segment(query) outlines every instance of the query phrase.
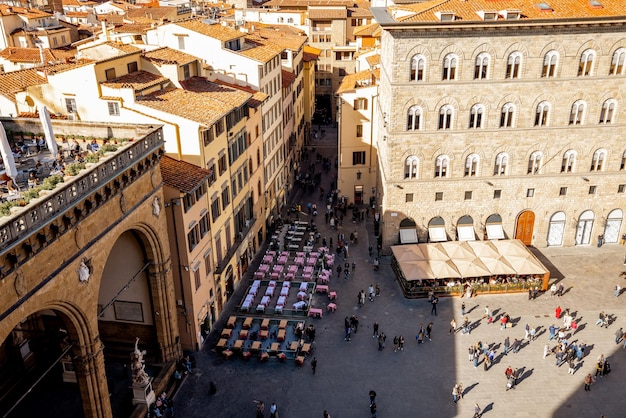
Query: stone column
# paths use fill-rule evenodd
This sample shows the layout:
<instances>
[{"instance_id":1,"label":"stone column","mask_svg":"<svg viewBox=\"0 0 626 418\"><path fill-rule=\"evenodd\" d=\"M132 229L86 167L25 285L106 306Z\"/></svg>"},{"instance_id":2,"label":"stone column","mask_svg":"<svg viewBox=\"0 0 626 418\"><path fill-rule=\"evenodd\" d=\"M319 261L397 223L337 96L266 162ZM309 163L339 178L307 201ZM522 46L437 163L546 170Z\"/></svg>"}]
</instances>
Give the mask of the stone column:
<instances>
[{"instance_id":1,"label":"stone column","mask_svg":"<svg viewBox=\"0 0 626 418\"><path fill-rule=\"evenodd\" d=\"M73 351L75 355L74 359L74 363L85 416L89 418L112 418L112 413L104 363L103 345L98 336L96 336L94 341L90 344L83 346L75 345Z\"/></svg>"},{"instance_id":2,"label":"stone column","mask_svg":"<svg viewBox=\"0 0 626 418\"><path fill-rule=\"evenodd\" d=\"M177 315L171 266L171 262L169 259L166 263L160 263L152 262L149 267L149 272L153 301L153 306L155 313L155 325L160 349L161 361L165 362L178 360L182 355L176 314Z\"/></svg>"}]
</instances>

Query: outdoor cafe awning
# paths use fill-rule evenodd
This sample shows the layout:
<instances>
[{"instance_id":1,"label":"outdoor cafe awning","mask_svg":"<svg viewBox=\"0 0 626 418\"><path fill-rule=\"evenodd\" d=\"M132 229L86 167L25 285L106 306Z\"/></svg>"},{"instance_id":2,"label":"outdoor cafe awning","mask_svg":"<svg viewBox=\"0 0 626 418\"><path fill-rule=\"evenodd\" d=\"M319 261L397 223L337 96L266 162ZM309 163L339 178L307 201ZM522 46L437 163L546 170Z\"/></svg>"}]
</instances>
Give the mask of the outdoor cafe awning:
<instances>
[{"instance_id":1,"label":"outdoor cafe awning","mask_svg":"<svg viewBox=\"0 0 626 418\"><path fill-rule=\"evenodd\" d=\"M444 243L411 244L391 247L393 254L401 269L405 279L409 281L417 280L474 277L487 277L497 275L542 275L549 272L541 262L518 240L499 240L497 241L474 241L470 242L456 241Z\"/></svg>"}]
</instances>

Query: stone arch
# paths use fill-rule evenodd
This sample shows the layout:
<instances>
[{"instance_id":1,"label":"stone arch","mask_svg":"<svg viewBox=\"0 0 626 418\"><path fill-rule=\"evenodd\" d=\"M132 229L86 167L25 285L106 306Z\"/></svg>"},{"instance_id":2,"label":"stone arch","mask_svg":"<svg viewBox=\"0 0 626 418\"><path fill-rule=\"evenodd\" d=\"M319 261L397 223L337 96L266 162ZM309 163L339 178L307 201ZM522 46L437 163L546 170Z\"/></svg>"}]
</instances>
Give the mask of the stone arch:
<instances>
[{"instance_id":1,"label":"stone arch","mask_svg":"<svg viewBox=\"0 0 626 418\"><path fill-rule=\"evenodd\" d=\"M486 112L490 111L491 105L491 100L484 96L477 95L466 101L464 106L462 110L469 111L472 107L473 106L477 104L480 104L484 106ZM487 115L484 116L487 117Z\"/></svg>"},{"instance_id":2,"label":"stone arch","mask_svg":"<svg viewBox=\"0 0 626 418\"><path fill-rule=\"evenodd\" d=\"M579 59L582 53L586 50L591 49L595 51L596 53L596 65L597 63L598 58L599 60L600 55L604 55L603 50L601 45L597 43L597 41L593 39L591 39L581 44L576 53L576 58ZM596 68L597 70L597 65Z\"/></svg>"},{"instance_id":3,"label":"stone arch","mask_svg":"<svg viewBox=\"0 0 626 418\"><path fill-rule=\"evenodd\" d=\"M558 52L559 56L559 68L562 67L562 61L565 57L566 52L564 47L561 43L554 41L545 45L542 49L539 55L541 62L543 62L543 58L548 51L554 50Z\"/></svg>"},{"instance_id":4,"label":"stone arch","mask_svg":"<svg viewBox=\"0 0 626 418\"><path fill-rule=\"evenodd\" d=\"M493 149L493 152L486 158L489 158L492 163L497 155L501 153L506 153L509 157L509 165L513 164L511 160L516 159L515 148L508 144L504 144L497 147Z\"/></svg>"},{"instance_id":5,"label":"stone arch","mask_svg":"<svg viewBox=\"0 0 626 418\"><path fill-rule=\"evenodd\" d=\"M512 94L508 94L502 98L498 103L497 108L498 112L506 103L513 103L516 107L517 118L519 121L519 114L521 111L521 102L518 96Z\"/></svg>"},{"instance_id":6,"label":"stone arch","mask_svg":"<svg viewBox=\"0 0 626 418\"><path fill-rule=\"evenodd\" d=\"M481 53L485 52L489 54L491 60L490 65L493 65L497 57L497 54L494 48L490 45L486 43L483 43L478 46L473 50L471 56L473 61L474 60L475 60L477 56Z\"/></svg>"},{"instance_id":7,"label":"stone arch","mask_svg":"<svg viewBox=\"0 0 626 418\"><path fill-rule=\"evenodd\" d=\"M448 54L453 53L451 54L455 54L459 57L460 61L465 59L464 49L459 46L455 44L449 44L442 49L438 58L440 60L438 61L443 61L444 57Z\"/></svg>"},{"instance_id":8,"label":"stone arch","mask_svg":"<svg viewBox=\"0 0 626 418\"><path fill-rule=\"evenodd\" d=\"M403 106L404 112L406 113L410 107L414 106L418 106L422 108L425 113L429 111L431 109L429 109L427 104L423 99L419 98L412 97L407 100Z\"/></svg>"},{"instance_id":9,"label":"stone arch","mask_svg":"<svg viewBox=\"0 0 626 418\"><path fill-rule=\"evenodd\" d=\"M517 42L515 42L506 48L502 57L498 57L505 60L508 59L509 55L512 53L517 51L521 53L524 60L522 64L522 71L524 67L524 61L525 63L528 59L529 53L527 47L521 43Z\"/></svg>"},{"instance_id":10,"label":"stone arch","mask_svg":"<svg viewBox=\"0 0 626 418\"><path fill-rule=\"evenodd\" d=\"M453 107L455 112L455 119L458 120L458 113L460 109L459 103L457 101L454 97L450 96L445 96L440 99L436 104L433 110L434 111L438 112L441 107L445 105L449 105Z\"/></svg>"},{"instance_id":11,"label":"stone arch","mask_svg":"<svg viewBox=\"0 0 626 418\"><path fill-rule=\"evenodd\" d=\"M427 65L432 65L432 56L430 50L426 47L422 45L415 45L414 47L410 49L406 55L404 57L403 61L405 61L409 63L413 56L418 55L423 55L426 57L427 61Z\"/></svg>"},{"instance_id":12,"label":"stone arch","mask_svg":"<svg viewBox=\"0 0 626 418\"><path fill-rule=\"evenodd\" d=\"M400 228L413 228L417 227L417 225L415 221L412 218L408 217L402 220L399 225Z\"/></svg>"}]
</instances>

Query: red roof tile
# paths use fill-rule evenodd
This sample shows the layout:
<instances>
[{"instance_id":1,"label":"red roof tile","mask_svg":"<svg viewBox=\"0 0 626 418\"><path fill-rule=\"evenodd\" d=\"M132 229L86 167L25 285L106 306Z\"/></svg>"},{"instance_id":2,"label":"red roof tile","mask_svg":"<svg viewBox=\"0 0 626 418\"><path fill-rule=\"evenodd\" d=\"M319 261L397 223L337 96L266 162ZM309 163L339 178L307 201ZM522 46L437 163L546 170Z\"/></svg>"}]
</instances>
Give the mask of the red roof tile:
<instances>
[{"instance_id":1,"label":"red roof tile","mask_svg":"<svg viewBox=\"0 0 626 418\"><path fill-rule=\"evenodd\" d=\"M204 183L212 173L208 170L184 161L174 159L168 156L162 156L160 163L160 169L164 184L184 193L191 193Z\"/></svg>"}]
</instances>

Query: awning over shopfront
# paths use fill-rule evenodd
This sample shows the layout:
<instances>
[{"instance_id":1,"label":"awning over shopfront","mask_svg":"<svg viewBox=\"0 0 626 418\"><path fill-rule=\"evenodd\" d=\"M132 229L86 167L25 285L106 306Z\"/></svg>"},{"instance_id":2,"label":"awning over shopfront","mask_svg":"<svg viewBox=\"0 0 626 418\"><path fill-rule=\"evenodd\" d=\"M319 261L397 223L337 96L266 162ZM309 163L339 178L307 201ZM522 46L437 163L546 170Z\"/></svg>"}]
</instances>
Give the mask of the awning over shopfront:
<instances>
[{"instance_id":1,"label":"awning over shopfront","mask_svg":"<svg viewBox=\"0 0 626 418\"><path fill-rule=\"evenodd\" d=\"M485 277L503 275L545 275L548 271L538 259L518 240L501 240L497 241L482 241L464 242L458 241L443 243L417 244L391 247L394 256L404 276L407 281L430 279Z\"/></svg>"}]
</instances>

